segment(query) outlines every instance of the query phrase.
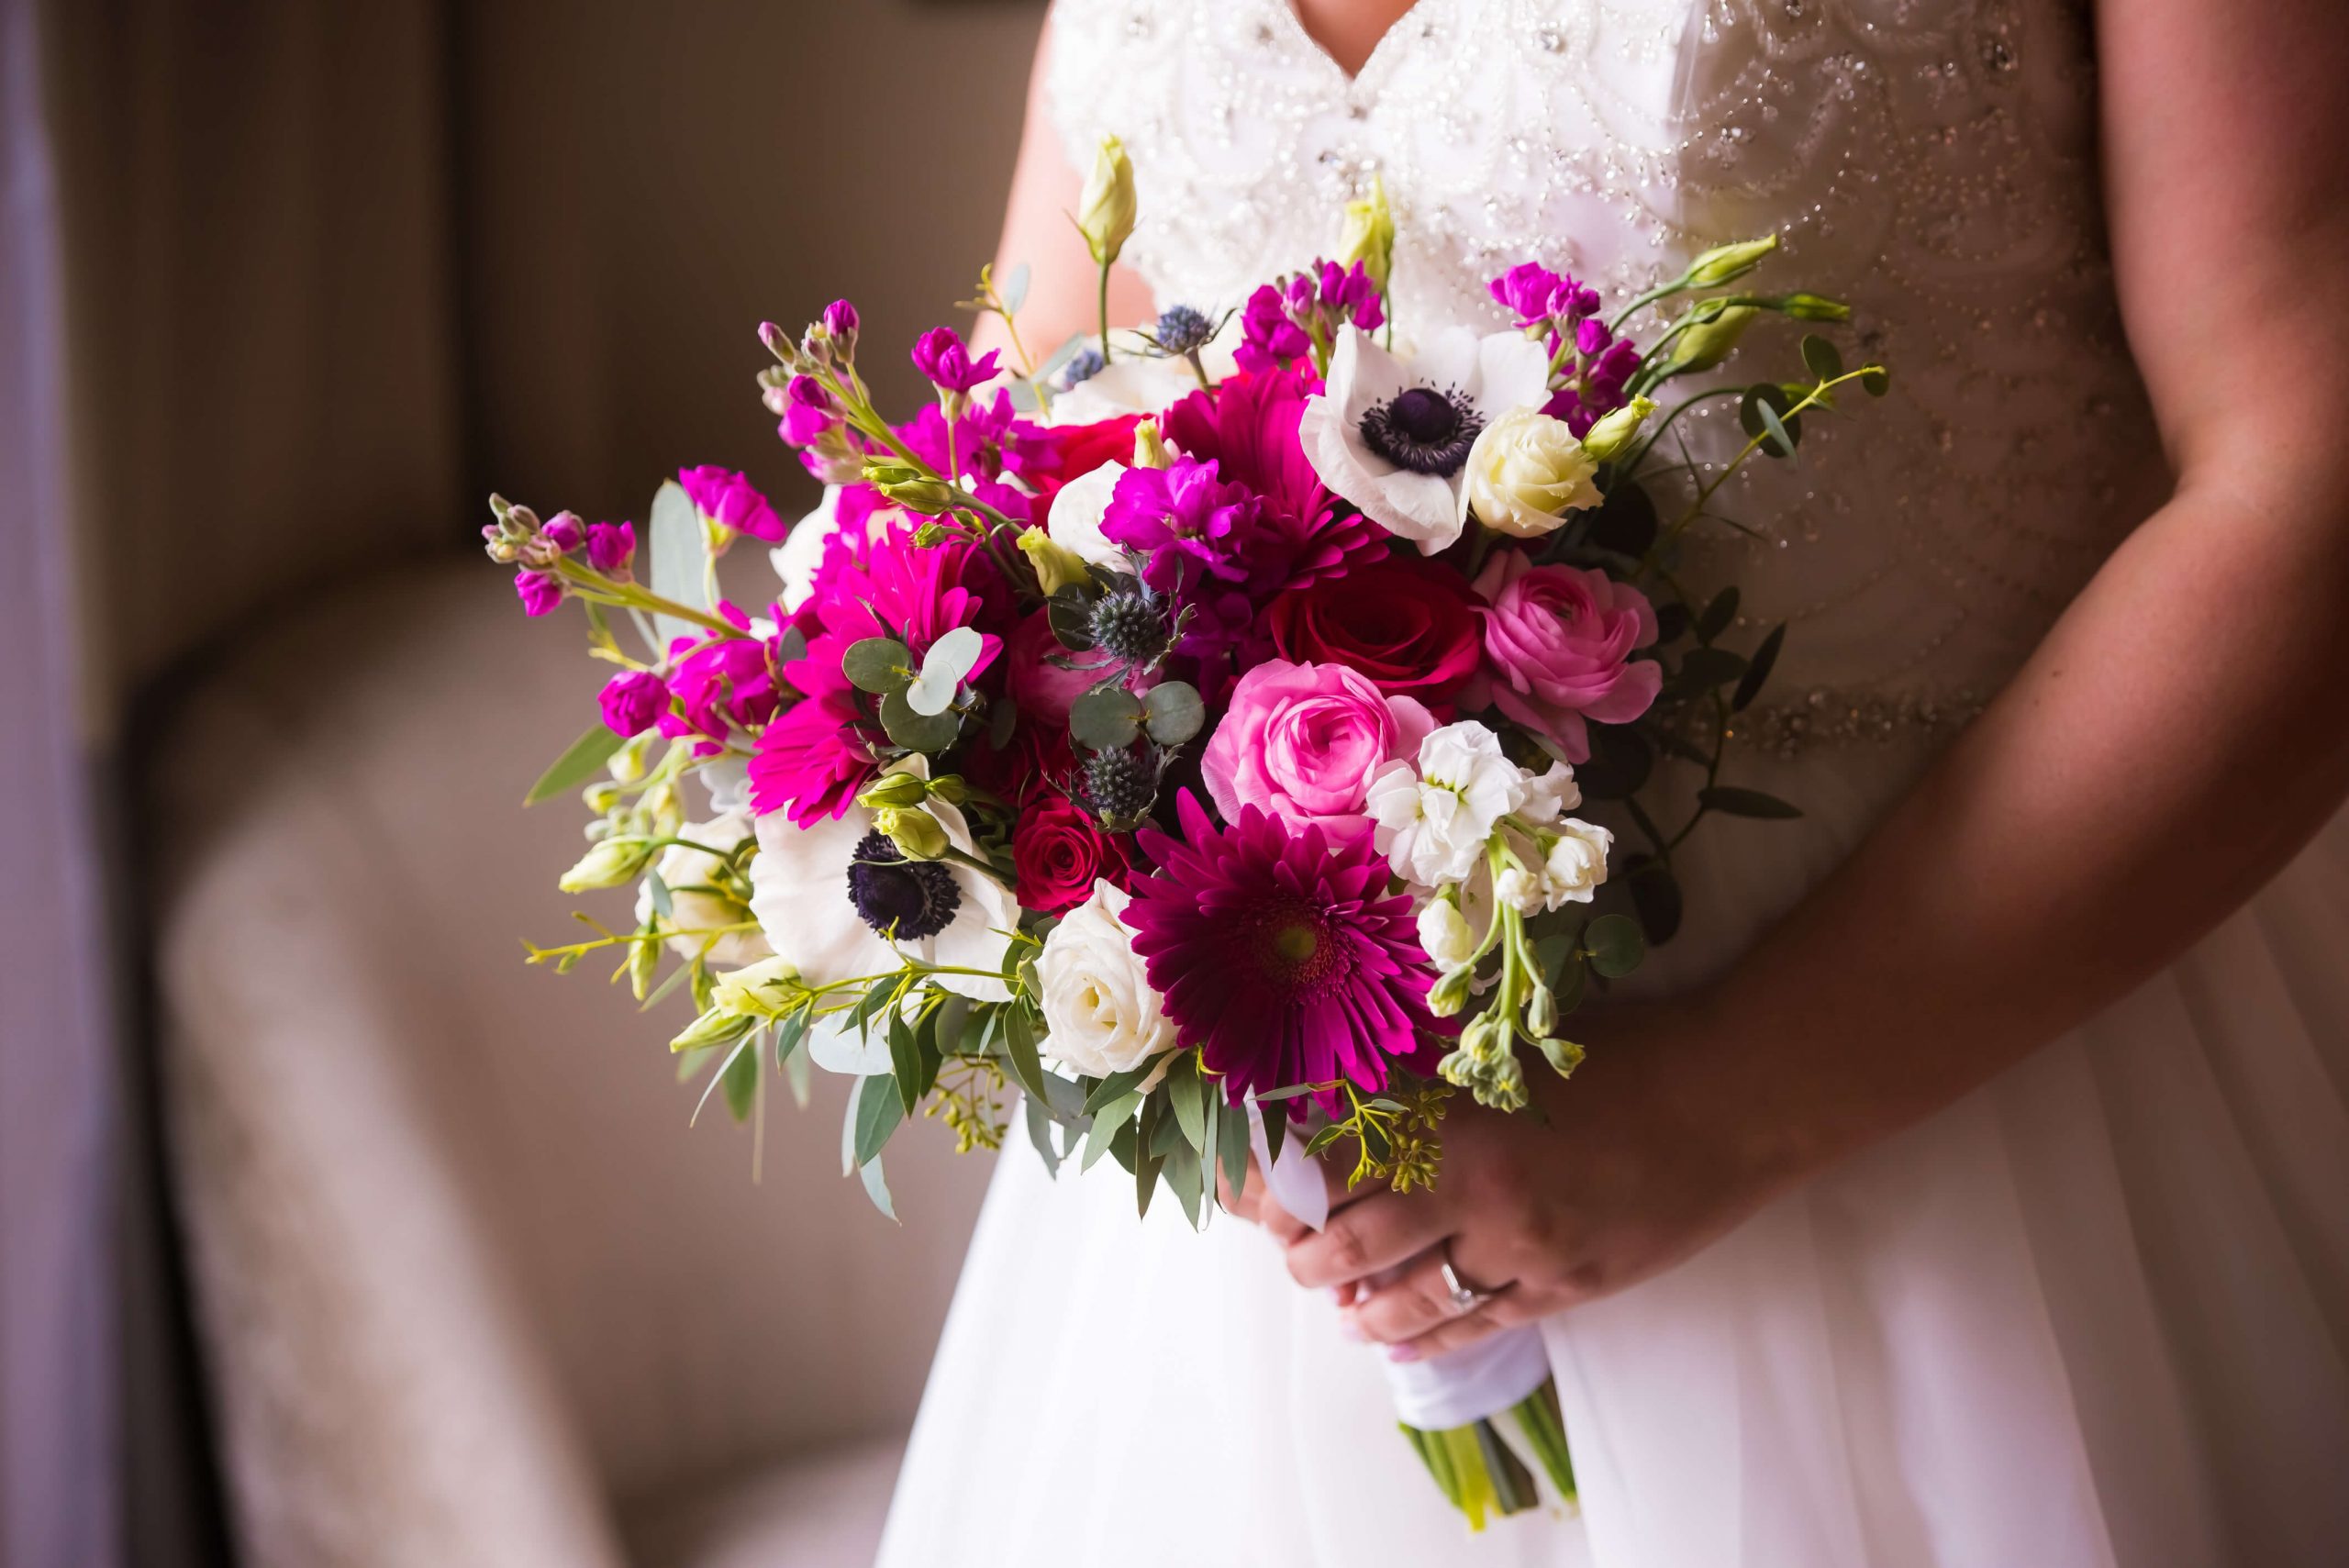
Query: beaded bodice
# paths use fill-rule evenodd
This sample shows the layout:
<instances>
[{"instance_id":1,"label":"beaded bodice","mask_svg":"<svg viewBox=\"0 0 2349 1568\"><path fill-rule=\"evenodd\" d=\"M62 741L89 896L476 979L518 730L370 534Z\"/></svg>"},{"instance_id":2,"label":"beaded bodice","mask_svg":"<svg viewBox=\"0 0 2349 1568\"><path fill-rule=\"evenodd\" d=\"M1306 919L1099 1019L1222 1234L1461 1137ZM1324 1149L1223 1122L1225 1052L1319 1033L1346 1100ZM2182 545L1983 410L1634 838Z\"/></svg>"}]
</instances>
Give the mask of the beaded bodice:
<instances>
[{"instance_id":1,"label":"beaded bodice","mask_svg":"<svg viewBox=\"0 0 2349 1568\"><path fill-rule=\"evenodd\" d=\"M1619 299L1675 271L1704 246L1776 229L1786 249L1768 274L1853 303L1848 349L1892 366L1891 396L1808 425L1798 466L1757 462L1727 491L1725 509L1762 537L1719 532L1696 550L1690 572L1741 583L1750 621L1791 623L1774 710L1754 716L1749 733L1787 750L1811 735L1867 731L1897 739L1943 729L2006 678L2116 541L2166 490L2161 450L2119 329L2100 226L2093 139L2093 81L2084 6L2061 0L1419 0L1352 81L1308 36L1286 0L1058 0L1049 90L1057 127L1080 168L1103 133L1119 134L1134 157L1142 218L1127 253L1164 303L1219 308L1334 245L1343 202L1381 175L1400 228L1391 303L1403 336L1437 322L1502 322L1484 280L1527 256L1569 270ZM1740 379L1798 373L1791 340L1778 323L1750 334ZM1734 406L1683 422L1699 465L1735 450Z\"/></svg>"}]
</instances>

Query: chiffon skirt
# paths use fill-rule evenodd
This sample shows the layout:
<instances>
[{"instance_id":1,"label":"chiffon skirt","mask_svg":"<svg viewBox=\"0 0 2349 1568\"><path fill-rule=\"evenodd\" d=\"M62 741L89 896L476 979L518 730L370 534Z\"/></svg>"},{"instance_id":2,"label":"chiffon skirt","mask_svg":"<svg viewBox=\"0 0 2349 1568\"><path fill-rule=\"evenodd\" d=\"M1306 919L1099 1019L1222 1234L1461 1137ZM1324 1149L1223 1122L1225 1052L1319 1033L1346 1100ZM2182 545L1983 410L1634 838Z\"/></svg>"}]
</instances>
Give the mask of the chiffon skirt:
<instances>
[{"instance_id":1,"label":"chiffon skirt","mask_svg":"<svg viewBox=\"0 0 2349 1568\"><path fill-rule=\"evenodd\" d=\"M1131 1179L1110 1162L1052 1181L1024 1148L1001 1159L935 1363L879 1557L884 1568L1065 1564L1371 1568L1442 1563L1657 1568L2065 1568L2349 1564L2349 817L2335 820L2260 896L2124 1001L1927 1121L1808 1182L1677 1269L1543 1325L1582 1488L1580 1509L1530 1512L1468 1536L1397 1431L1375 1350L1341 1340L1329 1298L1294 1287L1263 1234L1224 1215L1196 1235L1168 1201L1136 1223ZM1731 953L1847 850L1892 780L1807 772L1803 824L1724 824L1694 870L1689 936L1655 957L1647 984L1685 983Z\"/></svg>"}]
</instances>

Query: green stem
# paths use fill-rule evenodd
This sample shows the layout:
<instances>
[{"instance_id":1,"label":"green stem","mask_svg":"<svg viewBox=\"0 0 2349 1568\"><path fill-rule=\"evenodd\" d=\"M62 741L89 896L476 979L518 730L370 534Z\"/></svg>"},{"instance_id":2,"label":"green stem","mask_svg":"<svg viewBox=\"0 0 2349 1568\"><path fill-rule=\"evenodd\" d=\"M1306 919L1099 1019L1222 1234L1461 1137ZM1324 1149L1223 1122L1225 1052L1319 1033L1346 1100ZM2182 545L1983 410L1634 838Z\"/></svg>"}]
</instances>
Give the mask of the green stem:
<instances>
[{"instance_id":1,"label":"green stem","mask_svg":"<svg viewBox=\"0 0 2349 1568\"><path fill-rule=\"evenodd\" d=\"M1111 262L1105 261L1099 264L1097 292L1097 320L1100 351L1105 369L1109 362L1111 353L1109 337L1108 296Z\"/></svg>"}]
</instances>

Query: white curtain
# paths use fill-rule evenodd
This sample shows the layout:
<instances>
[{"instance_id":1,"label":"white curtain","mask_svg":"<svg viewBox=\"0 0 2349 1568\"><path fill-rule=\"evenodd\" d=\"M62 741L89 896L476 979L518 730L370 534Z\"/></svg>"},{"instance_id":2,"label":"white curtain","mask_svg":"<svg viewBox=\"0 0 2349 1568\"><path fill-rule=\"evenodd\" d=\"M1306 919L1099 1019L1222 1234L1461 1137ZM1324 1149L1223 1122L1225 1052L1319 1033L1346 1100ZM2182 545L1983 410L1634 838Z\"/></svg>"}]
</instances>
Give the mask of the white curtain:
<instances>
[{"instance_id":1,"label":"white curtain","mask_svg":"<svg viewBox=\"0 0 2349 1568\"><path fill-rule=\"evenodd\" d=\"M91 819L92 763L64 470L57 194L45 129L32 0L0 0L0 1561L15 1568L106 1568L117 1561L110 1168L112 1052L106 1014L97 868Z\"/></svg>"}]
</instances>

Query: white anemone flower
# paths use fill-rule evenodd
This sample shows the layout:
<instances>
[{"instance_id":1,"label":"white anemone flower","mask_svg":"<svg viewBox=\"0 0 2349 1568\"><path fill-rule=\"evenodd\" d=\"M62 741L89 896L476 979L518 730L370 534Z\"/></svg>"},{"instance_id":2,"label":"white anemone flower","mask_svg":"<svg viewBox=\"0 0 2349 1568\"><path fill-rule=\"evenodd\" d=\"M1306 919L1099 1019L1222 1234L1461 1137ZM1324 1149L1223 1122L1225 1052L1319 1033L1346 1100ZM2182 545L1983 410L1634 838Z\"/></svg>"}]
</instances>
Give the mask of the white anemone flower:
<instances>
[{"instance_id":1,"label":"white anemone flower","mask_svg":"<svg viewBox=\"0 0 2349 1568\"><path fill-rule=\"evenodd\" d=\"M1008 890L990 875L952 861L853 864L874 829L871 812L852 804L842 817L797 828L780 812L760 817L755 826L761 850L751 864L751 908L773 949L809 987L897 970L903 958L985 972L979 974L937 974L931 983L985 1003L1010 999L998 973L1019 912ZM961 811L933 796L924 807L944 828L950 843L966 855L978 852ZM812 1049L817 1063L840 1071L886 1071L885 1042L877 1065L841 1065L838 1051ZM929 774L926 758L902 759L888 771ZM898 935L894 946L867 916L895 922ZM842 1003L856 999L851 990L831 994ZM895 850L883 840L879 849L894 860ZM836 1035L819 1020L816 1035ZM810 1040L818 1048L837 1041Z\"/></svg>"},{"instance_id":2,"label":"white anemone flower","mask_svg":"<svg viewBox=\"0 0 2349 1568\"><path fill-rule=\"evenodd\" d=\"M1357 328L1341 328L1330 362L1325 391L1308 399L1298 431L1305 452L1324 484L1386 529L1431 555L1457 540L1464 525L1461 495L1464 469L1477 434L1505 413L1546 402L1550 358L1539 342L1516 330L1480 336L1464 327L1446 328L1409 359L1391 353Z\"/></svg>"}]
</instances>

